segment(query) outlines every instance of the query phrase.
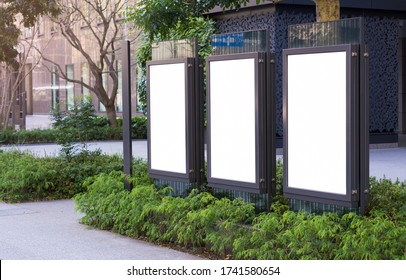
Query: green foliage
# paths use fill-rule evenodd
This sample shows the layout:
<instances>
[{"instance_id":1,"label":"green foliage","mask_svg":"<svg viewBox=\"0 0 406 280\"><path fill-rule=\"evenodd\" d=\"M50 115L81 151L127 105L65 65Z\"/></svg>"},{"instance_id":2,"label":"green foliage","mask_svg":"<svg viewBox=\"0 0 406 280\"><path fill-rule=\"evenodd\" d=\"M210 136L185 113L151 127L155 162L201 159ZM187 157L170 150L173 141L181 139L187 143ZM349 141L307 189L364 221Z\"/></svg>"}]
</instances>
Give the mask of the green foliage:
<instances>
[{"instance_id":1,"label":"green foliage","mask_svg":"<svg viewBox=\"0 0 406 280\"><path fill-rule=\"evenodd\" d=\"M397 224L383 216L369 218L356 216L354 213L344 215L342 221L347 231L341 233L341 241L338 251L337 249L336 259L361 259L365 260L376 259L374 260L381 259L387 260L394 259L406 259L406 228L404 223L400 224Z\"/></svg>"},{"instance_id":2,"label":"green foliage","mask_svg":"<svg viewBox=\"0 0 406 280\"><path fill-rule=\"evenodd\" d=\"M137 105L137 109L142 112L146 117L147 113L147 80L146 75L144 72L139 78L137 84L137 91L139 99L138 98L139 101Z\"/></svg>"},{"instance_id":3,"label":"green foliage","mask_svg":"<svg viewBox=\"0 0 406 280\"><path fill-rule=\"evenodd\" d=\"M133 116L131 120L132 138L135 139L146 139L147 137L147 118L144 116ZM123 123L123 119L118 117L117 121L118 129L122 130Z\"/></svg>"},{"instance_id":4,"label":"green foliage","mask_svg":"<svg viewBox=\"0 0 406 280\"><path fill-rule=\"evenodd\" d=\"M239 199L217 198L210 193L193 190L186 198L171 196L172 188L155 187L148 175L148 164L141 160L134 160L132 183L134 187L130 193L124 189L124 177L121 157L101 155L97 152L84 151L71 157L37 158L31 155L18 152L0 152L0 200L11 202L66 198L74 196L77 207L84 215L81 221L86 224L120 233L131 237L142 238L155 242L171 243L197 251L208 250L217 258L252 259L279 259L283 260L312 259L338 260L345 259L355 260L362 259L397 259L406 260L405 184L384 179L382 180L371 179L370 205L368 215L362 217L354 213L348 213L341 216L331 213L315 214L291 211L282 197L275 199L269 213L256 214L254 205L246 203Z\"/></svg>"},{"instance_id":5,"label":"green foliage","mask_svg":"<svg viewBox=\"0 0 406 280\"><path fill-rule=\"evenodd\" d=\"M276 169L276 195L280 196L283 195L283 164L281 159L279 159L277 160Z\"/></svg>"},{"instance_id":6,"label":"green foliage","mask_svg":"<svg viewBox=\"0 0 406 280\"><path fill-rule=\"evenodd\" d=\"M189 18L203 16L204 13L212 9L217 5L224 9L229 8L237 8L248 3L248 0L210 0L190 1L186 2L182 1L162 0L141 0L135 8L129 10L128 15L128 20L133 22L140 28L150 35L150 39L153 39L157 34L163 37L167 37L172 27L178 24L185 24ZM261 0L257 0L258 4Z\"/></svg>"},{"instance_id":7,"label":"green foliage","mask_svg":"<svg viewBox=\"0 0 406 280\"><path fill-rule=\"evenodd\" d=\"M224 258L232 255L234 242L239 237L249 234L250 230L248 226L252 223L255 213L255 208L253 204L244 203L244 202L238 199L231 200L226 198L222 198L206 209L202 210L202 214L198 215L202 218L202 222L206 228L206 236L205 240L210 246L212 251Z\"/></svg>"},{"instance_id":8,"label":"green foliage","mask_svg":"<svg viewBox=\"0 0 406 280\"><path fill-rule=\"evenodd\" d=\"M57 131L53 129L43 129L25 130L21 130L15 131L11 129L9 129L0 132L0 144L23 144L44 143L48 143L55 142L57 135Z\"/></svg>"},{"instance_id":9,"label":"green foliage","mask_svg":"<svg viewBox=\"0 0 406 280\"><path fill-rule=\"evenodd\" d=\"M146 116L147 112L147 105L146 94L147 90L146 75L146 62L151 59L152 48L151 47L153 41L170 40L174 40L186 38L197 38L199 49L199 56L204 59L211 54L211 38L215 31L215 22L211 19L203 17L189 17L181 21L179 21L172 25L170 27L165 33L156 33L152 36L147 32L145 32L140 42L140 45L137 51L137 63L139 70L138 69L139 76L137 84L137 92L139 96L139 108Z\"/></svg>"},{"instance_id":10,"label":"green foliage","mask_svg":"<svg viewBox=\"0 0 406 280\"><path fill-rule=\"evenodd\" d=\"M29 154L17 152L4 152L0 153L0 200L11 202L32 201L65 198L69 198L79 192L83 191L82 184L89 177L104 172L109 172L123 169L123 159L119 156L112 156L102 155L97 152L91 152L85 151L69 158L63 157L51 157L39 158Z\"/></svg>"},{"instance_id":11,"label":"green foliage","mask_svg":"<svg viewBox=\"0 0 406 280\"><path fill-rule=\"evenodd\" d=\"M110 229L119 233L138 238L144 238L156 242L170 242L196 251L209 249L217 258L252 259L280 259L284 260L309 259L406 259L406 226L404 220L388 218L384 209L400 209L405 206L406 201L401 202L396 199L386 197L385 186L393 189L390 193L398 193L403 191L404 186L395 183L391 185L388 181L376 182L375 191L371 193L372 201L376 201L373 213L381 213L362 217L352 213L341 216L331 213L317 215L306 212L292 212L281 199L273 204L270 213L255 214L254 206L238 199L218 198L206 192L192 191L186 198L170 196L171 188L160 189L151 184L147 177L140 176L146 170L138 169L139 173L134 178L134 189L130 192L125 191L123 185L123 174L115 172L109 175L102 174L88 180L86 184L87 192L79 194L75 198L79 210L86 214L81 222L105 229ZM383 204L385 201L393 205Z\"/></svg>"},{"instance_id":12,"label":"green foliage","mask_svg":"<svg viewBox=\"0 0 406 280\"><path fill-rule=\"evenodd\" d=\"M134 116L131 121L132 137L132 138L139 139L146 139L147 137L147 119L143 116Z\"/></svg>"},{"instance_id":13,"label":"green foliage","mask_svg":"<svg viewBox=\"0 0 406 280\"><path fill-rule=\"evenodd\" d=\"M370 198L368 207L368 211L372 217L387 216L390 220L401 223L406 224L406 183L404 182L402 183L398 181L392 183L391 180L385 179L378 180L375 178L371 178L370 183Z\"/></svg>"},{"instance_id":14,"label":"green foliage","mask_svg":"<svg viewBox=\"0 0 406 280\"><path fill-rule=\"evenodd\" d=\"M323 259L327 260L338 259L405 259L406 242L405 237L406 230L405 226L398 227L388 219L361 217L353 213L346 214L340 218L337 214L327 213L316 215L303 212L296 213L291 211L287 211L280 215L273 213L260 215L252 224L252 234L242 236L235 241L236 258L243 259Z\"/></svg>"},{"instance_id":15,"label":"green foliage","mask_svg":"<svg viewBox=\"0 0 406 280\"><path fill-rule=\"evenodd\" d=\"M109 126L107 118L103 117L97 116L93 103L89 99L75 104L72 110L62 112L57 110L53 112L53 126L57 131L56 143L62 146L62 153L66 156L71 156L81 150L86 150L86 146L85 142L94 140L113 139L120 139L122 136L120 130Z\"/></svg>"},{"instance_id":16,"label":"green foliage","mask_svg":"<svg viewBox=\"0 0 406 280\"><path fill-rule=\"evenodd\" d=\"M69 133L66 138L63 132L71 129L66 125L64 124L63 128L47 129L21 130L16 131L11 129L9 129L0 132L0 145L19 144L51 143L57 142L62 143L65 141L73 144L72 140L75 138L68 138L74 135ZM116 128L106 125L107 121L105 117L97 116L91 121L90 121L93 128L86 135L86 139L89 141L104 140L122 140L122 119L118 119L118 125ZM132 139L147 139L147 119L143 116L134 116L132 119ZM74 125L73 121L68 124L70 125ZM74 131L73 127L72 131Z\"/></svg>"},{"instance_id":17,"label":"green foliage","mask_svg":"<svg viewBox=\"0 0 406 280\"><path fill-rule=\"evenodd\" d=\"M139 68L138 75L139 73L141 77L146 76L146 62L152 59L152 40L148 37L146 32L145 32L141 34L141 35L138 48L137 47L136 55L137 65ZM137 89L137 94L138 92L138 87Z\"/></svg>"},{"instance_id":18,"label":"green foliage","mask_svg":"<svg viewBox=\"0 0 406 280\"><path fill-rule=\"evenodd\" d=\"M211 19L203 17L190 17L184 21L180 21L170 27L167 34L156 33L151 39L144 33L137 51L137 61L138 65L141 69L141 74L143 77L146 73L145 69L146 61L151 60L151 56L152 50L151 45L153 41L170 40L174 40L186 38L197 38L199 49L199 56L204 59L211 54L211 38L215 31L215 21Z\"/></svg>"},{"instance_id":19,"label":"green foliage","mask_svg":"<svg viewBox=\"0 0 406 280\"><path fill-rule=\"evenodd\" d=\"M45 199L46 197L61 198L73 193L71 186L64 185L62 186L57 186L58 179L61 177L58 171L60 167L55 159L36 158L30 155L26 155L15 152L13 153L0 153L0 168L2 172L0 179L0 200L13 202L29 200L36 200Z\"/></svg>"},{"instance_id":20,"label":"green foliage","mask_svg":"<svg viewBox=\"0 0 406 280\"><path fill-rule=\"evenodd\" d=\"M162 36L157 36L156 39L165 40L175 40L185 38L197 38L198 42L199 50L199 57L204 59L211 54L212 50L211 43L211 39L216 30L215 25L215 21L211 19L204 17L189 17L186 22L179 22L171 28L167 37Z\"/></svg>"},{"instance_id":21,"label":"green foliage","mask_svg":"<svg viewBox=\"0 0 406 280\"><path fill-rule=\"evenodd\" d=\"M51 0L38 0L26 1L4 0L0 6L0 61L5 62L10 65L16 66L17 63L15 59L17 57L18 53L14 46L16 46L18 42L18 38L21 32L16 25L15 16L18 14L22 16L22 22L25 27L33 26L36 21L38 16L47 14L56 15L59 11L58 7L55 5L55 1Z\"/></svg>"}]
</instances>

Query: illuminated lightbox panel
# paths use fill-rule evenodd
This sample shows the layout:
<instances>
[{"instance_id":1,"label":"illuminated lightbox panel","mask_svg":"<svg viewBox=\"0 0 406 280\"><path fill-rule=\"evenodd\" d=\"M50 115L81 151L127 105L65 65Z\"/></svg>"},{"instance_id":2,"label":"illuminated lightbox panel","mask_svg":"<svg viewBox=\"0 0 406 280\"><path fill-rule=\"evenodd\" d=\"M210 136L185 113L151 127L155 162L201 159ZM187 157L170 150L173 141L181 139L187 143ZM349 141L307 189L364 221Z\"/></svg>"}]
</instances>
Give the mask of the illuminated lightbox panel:
<instances>
[{"instance_id":1,"label":"illuminated lightbox panel","mask_svg":"<svg viewBox=\"0 0 406 280\"><path fill-rule=\"evenodd\" d=\"M259 54L246 54L219 56L214 56L207 58L207 105L208 127L208 182L210 186L260 193L260 177L264 175L260 172L262 164L261 145L259 134L264 122L259 120L259 116L264 112L263 91L260 86L263 81L262 73L264 65L258 63Z\"/></svg>"},{"instance_id":2,"label":"illuminated lightbox panel","mask_svg":"<svg viewBox=\"0 0 406 280\"><path fill-rule=\"evenodd\" d=\"M148 152L149 172L151 177L168 179L172 178L189 180L190 176L189 171L193 162L192 153L189 152L192 139L191 126L194 117L190 115L193 96L192 83L188 79L191 75L188 71L188 67L194 60L178 59L177 60L148 62L147 66L148 72L147 93L148 91L148 121L149 125L148 134Z\"/></svg>"},{"instance_id":3,"label":"illuminated lightbox panel","mask_svg":"<svg viewBox=\"0 0 406 280\"><path fill-rule=\"evenodd\" d=\"M324 201L330 201L350 206L353 198L351 193L353 188L357 187L356 163L358 159L357 152L357 127L356 108L358 92L354 90L358 74L354 71L351 45L340 46L284 50L283 54L284 62L284 166L284 192L287 197L312 200L320 202Z\"/></svg>"}]
</instances>

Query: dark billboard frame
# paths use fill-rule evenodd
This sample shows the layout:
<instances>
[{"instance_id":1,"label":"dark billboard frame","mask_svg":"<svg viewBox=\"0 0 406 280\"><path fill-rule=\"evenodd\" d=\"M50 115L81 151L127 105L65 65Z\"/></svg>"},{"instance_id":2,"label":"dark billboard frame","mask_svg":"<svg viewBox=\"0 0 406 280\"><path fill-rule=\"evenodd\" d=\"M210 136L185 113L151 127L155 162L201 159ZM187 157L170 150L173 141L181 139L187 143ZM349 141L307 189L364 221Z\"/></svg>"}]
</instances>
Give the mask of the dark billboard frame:
<instances>
[{"instance_id":1,"label":"dark billboard frame","mask_svg":"<svg viewBox=\"0 0 406 280\"><path fill-rule=\"evenodd\" d=\"M196 97L196 89L195 80L197 73L196 67L197 67L195 58L181 58L179 59L175 59L152 61L147 62L147 93L148 115L148 171L151 178L168 180L172 180L191 183L196 181L200 173L200 167L198 167L197 159L200 148L196 146L196 138L198 137L196 133L196 126L199 121L197 118L195 111L200 105L198 104L200 99ZM152 137L154 137L152 134L151 121L154 117L151 113L151 67L168 65L172 64L183 64L185 78L185 102L183 109L185 112L185 155L185 173L175 172L166 170L154 169L151 155L153 153L151 145ZM167 161L172 161L174 158L168 158ZM165 117L170 118L170 113ZM174 136L168 134L168 138ZM165 139L160 140L165 142ZM172 147L168 147L170 150Z\"/></svg>"},{"instance_id":2,"label":"dark billboard frame","mask_svg":"<svg viewBox=\"0 0 406 280\"><path fill-rule=\"evenodd\" d=\"M267 163L271 152L268 146L273 133L267 133L267 128L275 126L268 126L266 119L272 114L267 114L268 108L273 108L274 104L270 104L272 100L271 96L266 96L269 89L266 82L266 73L271 67L266 66L271 61L267 61L267 57L266 53L241 53L237 54L211 56L206 59L207 79L207 140L207 179L209 186L218 188L262 194L270 191L271 180L275 178L269 178L269 176L273 177ZM248 182L223 178L212 177L212 135L212 122L211 85L212 81L211 72L211 62L217 62L239 60L254 59L255 106L255 182ZM237 154L239 151L235 151Z\"/></svg>"},{"instance_id":3,"label":"dark billboard frame","mask_svg":"<svg viewBox=\"0 0 406 280\"><path fill-rule=\"evenodd\" d=\"M369 159L368 155L369 143L369 139L365 128L368 123L368 89L366 80L367 62L364 48L359 45L339 45L335 46L331 46L291 49L283 50L283 114L284 136L284 194L287 198L339 205L347 207L361 207L365 206L364 193L367 193L369 176ZM346 177L345 194L318 191L291 186L289 180L289 123L288 119L289 111L289 90L288 86L289 56L312 54L332 53L333 52L346 52L346 113ZM307 65L309 73L311 71L311 65ZM311 166L307 168L318 168L315 166ZM308 81L311 83L315 81Z\"/></svg>"}]
</instances>

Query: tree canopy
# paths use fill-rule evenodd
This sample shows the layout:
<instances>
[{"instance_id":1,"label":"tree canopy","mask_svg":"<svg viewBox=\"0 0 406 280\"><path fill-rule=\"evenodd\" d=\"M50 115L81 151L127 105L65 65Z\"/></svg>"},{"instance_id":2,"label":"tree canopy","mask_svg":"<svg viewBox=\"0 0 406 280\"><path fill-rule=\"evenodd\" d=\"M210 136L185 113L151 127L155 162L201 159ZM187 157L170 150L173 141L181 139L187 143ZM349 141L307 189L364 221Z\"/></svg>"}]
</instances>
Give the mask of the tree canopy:
<instances>
[{"instance_id":1,"label":"tree canopy","mask_svg":"<svg viewBox=\"0 0 406 280\"><path fill-rule=\"evenodd\" d=\"M202 15L217 6L218 6L224 9L237 9L247 4L250 0L188 0L184 1L176 0L140 0L136 8L130 10L128 20L133 21L137 26L141 28L152 37L158 34L164 37L168 35L169 31L180 22L186 24L191 17L197 17ZM262 0L256 0L257 4Z\"/></svg>"},{"instance_id":2,"label":"tree canopy","mask_svg":"<svg viewBox=\"0 0 406 280\"><path fill-rule=\"evenodd\" d=\"M0 3L0 62L5 62L11 65L16 65L15 59L18 54L17 50L14 48L18 42L18 38L21 32L18 25L17 15L20 15L19 18L21 24L26 27L34 26L38 16L48 14L56 15L59 11L54 0L33 0L29 1L21 0L2 0Z\"/></svg>"}]
</instances>

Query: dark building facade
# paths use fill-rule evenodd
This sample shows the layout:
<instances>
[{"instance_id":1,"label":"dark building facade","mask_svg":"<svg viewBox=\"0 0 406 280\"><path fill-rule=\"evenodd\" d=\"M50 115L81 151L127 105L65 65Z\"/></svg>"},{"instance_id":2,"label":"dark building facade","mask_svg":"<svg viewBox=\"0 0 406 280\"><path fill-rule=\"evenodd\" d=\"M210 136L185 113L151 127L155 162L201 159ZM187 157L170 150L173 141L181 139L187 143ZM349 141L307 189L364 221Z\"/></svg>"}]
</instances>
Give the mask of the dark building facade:
<instances>
[{"instance_id":1,"label":"dark building facade","mask_svg":"<svg viewBox=\"0 0 406 280\"><path fill-rule=\"evenodd\" d=\"M370 97L370 116L369 120L370 130L370 143L393 143L406 146L406 1L395 0L377 1L347 1L341 0L341 18L362 17L364 21L364 39L369 49L370 59L369 79ZM288 25L316 22L315 5L312 0L285 0L275 5L267 2L255 6L255 1L240 10L231 12L223 12L219 10L213 10L210 14L217 22L219 33L237 32L262 29L270 30L270 49L275 55L276 68L277 120L277 135L280 139L283 135L282 110L282 50L288 48Z\"/></svg>"}]
</instances>

